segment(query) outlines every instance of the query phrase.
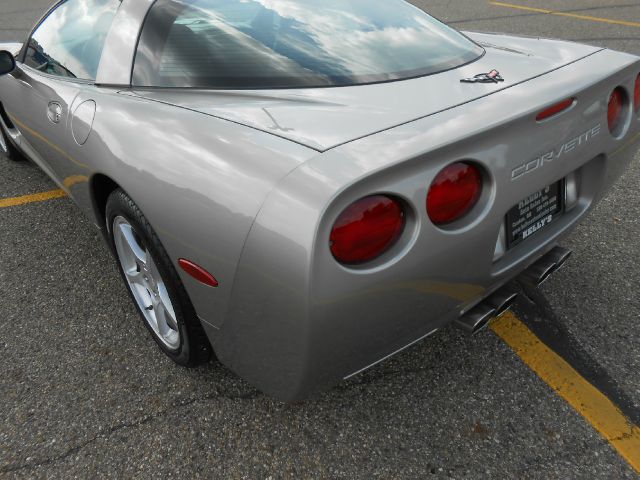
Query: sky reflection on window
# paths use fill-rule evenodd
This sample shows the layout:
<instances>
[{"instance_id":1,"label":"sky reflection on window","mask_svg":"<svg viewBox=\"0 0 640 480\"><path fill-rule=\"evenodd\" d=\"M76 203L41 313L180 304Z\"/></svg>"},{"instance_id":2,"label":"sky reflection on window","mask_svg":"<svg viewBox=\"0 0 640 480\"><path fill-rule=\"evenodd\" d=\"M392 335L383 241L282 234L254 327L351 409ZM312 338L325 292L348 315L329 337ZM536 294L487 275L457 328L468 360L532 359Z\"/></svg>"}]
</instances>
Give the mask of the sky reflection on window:
<instances>
[{"instance_id":1,"label":"sky reflection on window","mask_svg":"<svg viewBox=\"0 0 640 480\"><path fill-rule=\"evenodd\" d=\"M25 62L29 66L45 73L65 77L95 80L102 51L107 34L120 4L119 0L68 0L53 11L36 30L29 41Z\"/></svg>"},{"instance_id":2,"label":"sky reflection on window","mask_svg":"<svg viewBox=\"0 0 640 480\"><path fill-rule=\"evenodd\" d=\"M134 70L134 84L149 86L248 88L346 85L385 81L429 74L457 67L478 58L483 50L462 35L437 21L419 9L402 0L193 0L159 0L153 8L144 28Z\"/></svg>"}]
</instances>

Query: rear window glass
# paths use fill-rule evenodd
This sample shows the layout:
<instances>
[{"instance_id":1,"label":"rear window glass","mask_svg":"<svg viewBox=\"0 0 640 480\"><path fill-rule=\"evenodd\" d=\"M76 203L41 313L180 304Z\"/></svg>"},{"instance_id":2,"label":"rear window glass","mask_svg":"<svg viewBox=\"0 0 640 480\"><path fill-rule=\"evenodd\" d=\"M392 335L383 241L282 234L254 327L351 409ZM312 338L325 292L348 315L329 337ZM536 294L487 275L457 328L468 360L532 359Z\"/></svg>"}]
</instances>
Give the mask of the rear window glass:
<instances>
[{"instance_id":1,"label":"rear window glass","mask_svg":"<svg viewBox=\"0 0 640 480\"><path fill-rule=\"evenodd\" d=\"M135 62L132 81L135 86L217 88L283 88L350 85L403 79L431 74L457 67L479 58L483 53L482 48L414 6L401 0L158 0L151 9L143 28Z\"/></svg>"}]
</instances>

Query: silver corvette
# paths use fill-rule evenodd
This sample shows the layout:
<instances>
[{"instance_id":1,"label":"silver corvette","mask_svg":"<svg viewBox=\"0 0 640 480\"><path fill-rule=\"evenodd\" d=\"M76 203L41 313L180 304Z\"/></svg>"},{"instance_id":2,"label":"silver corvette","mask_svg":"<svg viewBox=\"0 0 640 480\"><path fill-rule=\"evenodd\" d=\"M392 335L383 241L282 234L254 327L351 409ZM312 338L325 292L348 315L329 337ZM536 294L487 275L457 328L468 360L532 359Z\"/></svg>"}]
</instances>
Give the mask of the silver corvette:
<instances>
[{"instance_id":1,"label":"silver corvette","mask_svg":"<svg viewBox=\"0 0 640 480\"><path fill-rule=\"evenodd\" d=\"M514 280L538 284L561 265L570 253L557 243L587 213L631 161L640 138L640 58L631 55L565 41L455 31L403 0L67 0L54 4L23 43L0 43L0 147L10 159L28 158L42 168L102 230L142 318L161 349L179 364L193 366L213 356L266 393L288 401L298 399L369 367L451 322L474 333L508 308L514 296L510 286Z\"/></svg>"}]
</instances>

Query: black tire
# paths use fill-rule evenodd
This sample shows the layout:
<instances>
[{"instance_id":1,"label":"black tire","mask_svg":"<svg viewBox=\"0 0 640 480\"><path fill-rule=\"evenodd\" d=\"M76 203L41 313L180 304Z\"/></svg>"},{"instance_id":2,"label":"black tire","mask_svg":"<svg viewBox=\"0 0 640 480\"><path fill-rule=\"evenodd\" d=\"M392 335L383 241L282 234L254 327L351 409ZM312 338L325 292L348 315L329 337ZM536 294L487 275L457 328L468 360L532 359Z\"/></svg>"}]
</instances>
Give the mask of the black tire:
<instances>
[{"instance_id":1,"label":"black tire","mask_svg":"<svg viewBox=\"0 0 640 480\"><path fill-rule=\"evenodd\" d=\"M167 253L144 215L130 197L120 189L116 189L108 198L106 208L106 218L108 233L107 237L111 248L116 258L119 270L132 300L138 311L143 322L162 351L177 364L188 367L193 367L206 362L211 358L212 349L187 293ZM175 349L168 348L149 324L134 297L121 265L115 245L113 226L116 217L123 217L130 223L136 235L149 253L151 254L166 287L172 304L179 330L180 338L180 345Z\"/></svg>"},{"instance_id":2,"label":"black tire","mask_svg":"<svg viewBox=\"0 0 640 480\"><path fill-rule=\"evenodd\" d=\"M9 160L16 161L22 161L26 158L22 154L14 145L12 141L9 137L5 131L4 127L0 121L0 134L7 148L6 152L3 151L0 144L0 153L4 154Z\"/></svg>"}]
</instances>

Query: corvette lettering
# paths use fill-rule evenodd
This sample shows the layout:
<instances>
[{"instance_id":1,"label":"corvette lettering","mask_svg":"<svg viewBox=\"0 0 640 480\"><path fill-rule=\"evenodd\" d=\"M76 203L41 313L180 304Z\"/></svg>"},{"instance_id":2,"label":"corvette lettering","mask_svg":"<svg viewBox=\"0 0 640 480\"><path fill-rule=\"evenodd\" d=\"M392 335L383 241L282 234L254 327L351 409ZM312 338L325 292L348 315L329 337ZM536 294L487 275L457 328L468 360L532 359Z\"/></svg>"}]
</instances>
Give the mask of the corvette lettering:
<instances>
[{"instance_id":1,"label":"corvette lettering","mask_svg":"<svg viewBox=\"0 0 640 480\"><path fill-rule=\"evenodd\" d=\"M548 224L553 220L553 217L554 216L550 215L540 220L533 225L529 227L529 228L522 232L522 238L525 239L543 227Z\"/></svg>"},{"instance_id":2,"label":"corvette lettering","mask_svg":"<svg viewBox=\"0 0 640 480\"><path fill-rule=\"evenodd\" d=\"M578 136L562 144L559 148L548 152L530 161L523 163L511 171L511 181L516 180L542 167L551 162L560 158L570 152L590 141L590 140L601 133L601 124L599 124L584 132Z\"/></svg>"}]
</instances>

